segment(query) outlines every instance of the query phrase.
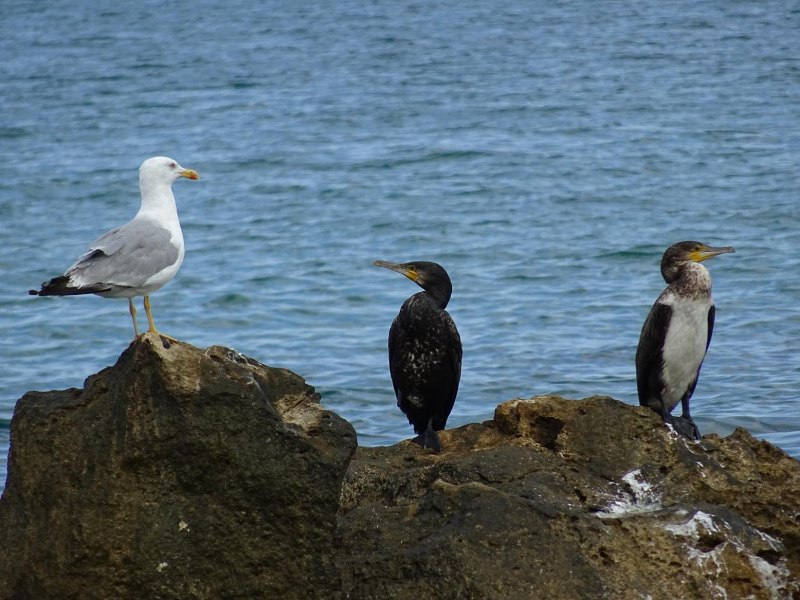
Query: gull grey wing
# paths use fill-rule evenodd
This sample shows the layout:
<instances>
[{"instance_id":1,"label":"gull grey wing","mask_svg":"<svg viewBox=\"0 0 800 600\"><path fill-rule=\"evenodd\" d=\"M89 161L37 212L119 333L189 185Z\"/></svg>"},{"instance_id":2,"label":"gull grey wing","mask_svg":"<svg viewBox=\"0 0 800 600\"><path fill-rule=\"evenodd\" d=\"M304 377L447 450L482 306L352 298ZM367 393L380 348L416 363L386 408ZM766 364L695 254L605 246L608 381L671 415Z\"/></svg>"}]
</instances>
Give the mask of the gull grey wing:
<instances>
[{"instance_id":1,"label":"gull grey wing","mask_svg":"<svg viewBox=\"0 0 800 600\"><path fill-rule=\"evenodd\" d=\"M149 278L178 261L179 249L170 242L171 232L149 219L135 219L125 225L110 231L93 243L90 249L66 272L74 282L82 286L104 283L125 287L136 287L144 285Z\"/></svg>"}]
</instances>

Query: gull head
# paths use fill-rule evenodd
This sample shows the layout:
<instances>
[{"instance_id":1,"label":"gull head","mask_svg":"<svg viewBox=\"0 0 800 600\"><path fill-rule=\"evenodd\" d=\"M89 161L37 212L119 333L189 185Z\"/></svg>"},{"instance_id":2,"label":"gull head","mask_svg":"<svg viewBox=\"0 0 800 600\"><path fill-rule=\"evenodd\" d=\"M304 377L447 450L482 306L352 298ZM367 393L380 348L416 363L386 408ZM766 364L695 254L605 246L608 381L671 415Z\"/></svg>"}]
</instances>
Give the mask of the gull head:
<instances>
[{"instance_id":1,"label":"gull head","mask_svg":"<svg viewBox=\"0 0 800 600\"><path fill-rule=\"evenodd\" d=\"M182 177L194 180L200 179L196 171L182 167L177 161L168 157L153 157L144 161L139 169L140 175L140 186L146 186L149 184L164 184L171 186L173 182Z\"/></svg>"}]
</instances>

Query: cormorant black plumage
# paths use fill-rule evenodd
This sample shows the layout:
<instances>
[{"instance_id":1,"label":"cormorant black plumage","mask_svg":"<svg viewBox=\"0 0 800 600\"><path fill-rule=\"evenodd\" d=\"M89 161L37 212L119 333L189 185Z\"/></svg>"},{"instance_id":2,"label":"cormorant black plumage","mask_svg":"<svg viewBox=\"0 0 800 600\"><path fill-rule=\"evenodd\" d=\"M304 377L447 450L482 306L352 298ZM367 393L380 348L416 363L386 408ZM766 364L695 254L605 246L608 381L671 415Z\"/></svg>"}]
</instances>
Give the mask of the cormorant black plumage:
<instances>
[{"instance_id":1,"label":"cormorant black plumage","mask_svg":"<svg viewBox=\"0 0 800 600\"><path fill-rule=\"evenodd\" d=\"M713 332L715 308L711 294L711 279L708 271L700 262L719 254L735 252L732 247L713 248L697 241L684 241L672 245L664 253L661 264L661 272L667 286L655 302L643 325L636 354L637 389L640 405L651 408L683 435L691 439L700 439L700 433L690 414L689 401L697 384L699 373ZM681 402L683 415L674 418L670 412Z\"/></svg>"},{"instance_id":2,"label":"cormorant black plumage","mask_svg":"<svg viewBox=\"0 0 800 600\"><path fill-rule=\"evenodd\" d=\"M416 293L405 301L390 328L388 343L390 371L398 406L408 418L418 436L413 440L424 448L431 448L437 452L442 448L436 431L443 430L454 404L460 380L462 353L461 340L453 320L445 309L453 292L451 282L446 270L436 263L420 261L401 264L375 260L375 265L401 273L422 287L424 291Z\"/></svg>"}]
</instances>

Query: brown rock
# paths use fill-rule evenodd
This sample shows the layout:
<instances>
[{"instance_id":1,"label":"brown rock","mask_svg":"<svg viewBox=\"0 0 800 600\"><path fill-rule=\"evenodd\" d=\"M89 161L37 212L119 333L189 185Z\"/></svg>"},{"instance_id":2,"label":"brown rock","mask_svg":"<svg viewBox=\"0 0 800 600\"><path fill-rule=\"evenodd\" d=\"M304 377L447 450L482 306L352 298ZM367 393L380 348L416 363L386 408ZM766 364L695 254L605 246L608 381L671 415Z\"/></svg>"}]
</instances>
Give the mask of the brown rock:
<instances>
[{"instance_id":1,"label":"brown rock","mask_svg":"<svg viewBox=\"0 0 800 600\"><path fill-rule=\"evenodd\" d=\"M547 395L498 405L493 420L442 432L443 453L433 454L408 441L391 447L357 449L351 425L320 407L318 395L299 377L216 346L204 351L179 343L167 348L149 334L123 353L117 364L88 379L83 390L27 394L17 405L13 421L8 483L0 503L0 598L347 598L355 600L500 599L788 599L800 596L800 462L740 429L726 439L711 434L694 443L670 431L652 411L601 397L573 401Z\"/></svg>"},{"instance_id":2,"label":"brown rock","mask_svg":"<svg viewBox=\"0 0 800 600\"><path fill-rule=\"evenodd\" d=\"M0 598L329 598L338 593L339 581L333 560L333 539L341 480L355 446L355 434L349 423L320 407L318 394L290 371L270 368L219 346L203 351L179 342L167 349L150 334L130 345L115 365L88 379L83 390L27 394L18 402L12 424L8 482L0 504Z\"/></svg>"},{"instance_id":3,"label":"brown rock","mask_svg":"<svg viewBox=\"0 0 800 600\"><path fill-rule=\"evenodd\" d=\"M350 598L593 599L793 598L800 595L800 462L741 430L724 440L711 434L696 444L668 430L653 412L598 396L577 402L543 395L530 401L517 400L498 405L493 421L444 432L442 454L426 453L408 441L389 448L360 448L355 455L344 483L339 530L344 591Z\"/></svg>"}]
</instances>

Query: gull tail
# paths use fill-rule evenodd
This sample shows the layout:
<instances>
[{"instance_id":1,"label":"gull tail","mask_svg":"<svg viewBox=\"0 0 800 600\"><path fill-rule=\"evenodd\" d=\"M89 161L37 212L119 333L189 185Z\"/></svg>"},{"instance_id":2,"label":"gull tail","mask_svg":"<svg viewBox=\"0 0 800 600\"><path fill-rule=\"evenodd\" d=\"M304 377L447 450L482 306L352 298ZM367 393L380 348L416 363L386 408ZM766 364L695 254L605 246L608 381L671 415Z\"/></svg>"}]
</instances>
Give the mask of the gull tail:
<instances>
[{"instance_id":1,"label":"gull tail","mask_svg":"<svg viewBox=\"0 0 800 600\"><path fill-rule=\"evenodd\" d=\"M28 291L29 295L48 296L56 296L79 295L89 294L107 291L109 287L101 285L97 285L82 287L72 287L69 275L62 275L42 283L40 291L32 289Z\"/></svg>"}]
</instances>

